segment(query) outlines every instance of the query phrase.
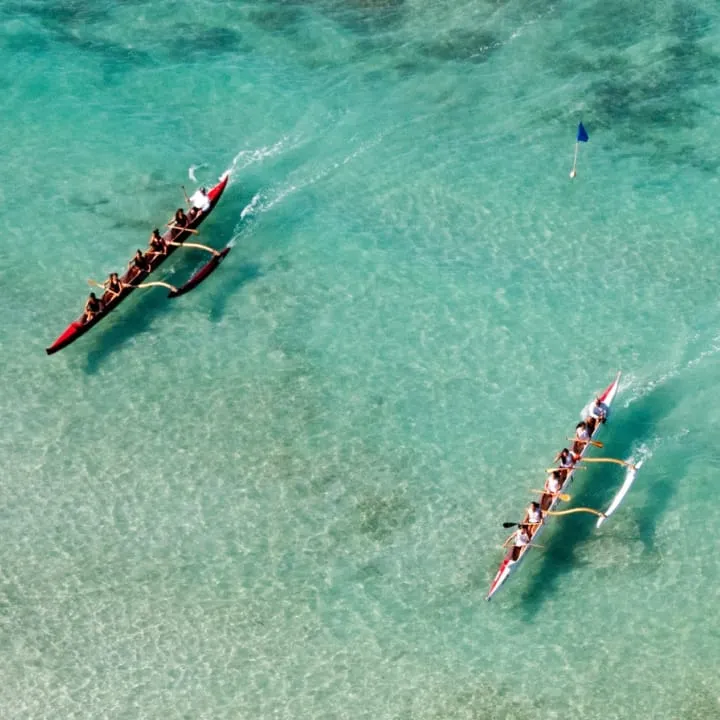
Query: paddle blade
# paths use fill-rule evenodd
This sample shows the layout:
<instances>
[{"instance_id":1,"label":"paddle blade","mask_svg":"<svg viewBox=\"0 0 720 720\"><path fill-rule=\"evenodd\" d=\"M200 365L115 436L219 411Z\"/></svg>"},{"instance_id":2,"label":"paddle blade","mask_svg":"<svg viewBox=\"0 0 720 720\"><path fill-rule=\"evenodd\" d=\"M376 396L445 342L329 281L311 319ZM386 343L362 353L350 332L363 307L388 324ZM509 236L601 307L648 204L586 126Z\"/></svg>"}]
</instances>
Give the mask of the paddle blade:
<instances>
[{"instance_id":1,"label":"paddle blade","mask_svg":"<svg viewBox=\"0 0 720 720\"><path fill-rule=\"evenodd\" d=\"M502 524L503 528L509 528L518 525L518 523L514 522L505 522Z\"/></svg>"},{"instance_id":2,"label":"paddle blade","mask_svg":"<svg viewBox=\"0 0 720 720\"><path fill-rule=\"evenodd\" d=\"M578 126L577 137L577 142L588 142L589 138L588 134L583 125L581 121Z\"/></svg>"}]
</instances>

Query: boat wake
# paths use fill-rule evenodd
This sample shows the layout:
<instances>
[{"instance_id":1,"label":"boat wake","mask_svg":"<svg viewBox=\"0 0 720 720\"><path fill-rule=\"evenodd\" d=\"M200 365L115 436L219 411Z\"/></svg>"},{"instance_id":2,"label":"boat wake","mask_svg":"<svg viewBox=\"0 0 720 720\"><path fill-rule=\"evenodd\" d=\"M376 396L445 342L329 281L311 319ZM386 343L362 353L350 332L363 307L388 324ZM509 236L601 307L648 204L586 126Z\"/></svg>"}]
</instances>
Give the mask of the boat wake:
<instances>
[{"instance_id":1,"label":"boat wake","mask_svg":"<svg viewBox=\"0 0 720 720\"><path fill-rule=\"evenodd\" d=\"M241 236L252 232L253 223L248 224L248 220L270 210L298 191L308 188L321 181L337 170L350 163L381 142L389 130L378 134L338 159L330 161L320 167L315 166L307 173L308 167L302 165L296 169L284 183L256 192L250 201L242 210L231 240L228 245L232 247ZM226 171L231 174L230 185L235 181L242 182L239 172L246 168L300 147L304 143L300 137L285 136L273 144L253 149L242 150L237 153ZM204 165L191 166L191 171Z\"/></svg>"},{"instance_id":2,"label":"boat wake","mask_svg":"<svg viewBox=\"0 0 720 720\"><path fill-rule=\"evenodd\" d=\"M644 381L631 375L626 376L627 385L624 389L633 391L625 402L624 407L626 408L650 394L658 388L681 375L685 371L696 368L709 358L720 352L720 335L716 335L712 340L708 349L703 350L695 357L690 359L682 366L673 368L664 373L657 378Z\"/></svg>"},{"instance_id":3,"label":"boat wake","mask_svg":"<svg viewBox=\"0 0 720 720\"><path fill-rule=\"evenodd\" d=\"M290 136L284 136L274 144L269 146L264 146L259 148L242 150L237 153L227 171L235 175L236 172L292 149L298 147L301 143L299 138L290 138Z\"/></svg>"},{"instance_id":4,"label":"boat wake","mask_svg":"<svg viewBox=\"0 0 720 720\"><path fill-rule=\"evenodd\" d=\"M306 176L277 187L266 192L256 194L248 206L242 210L241 219L250 214L256 214L268 211L298 191L308 188L323 180L337 170L350 163L381 142L386 133L381 133L367 142L363 143L343 157L333 160Z\"/></svg>"},{"instance_id":5,"label":"boat wake","mask_svg":"<svg viewBox=\"0 0 720 720\"><path fill-rule=\"evenodd\" d=\"M256 193L246 207L241 211L240 218L242 221L245 217L254 213L258 207L262 197L261 193Z\"/></svg>"},{"instance_id":6,"label":"boat wake","mask_svg":"<svg viewBox=\"0 0 720 720\"><path fill-rule=\"evenodd\" d=\"M295 193L310 187L326 178L335 171L348 164L382 141L384 134L380 133L374 138L358 147L343 157L332 161L310 173L288 182L256 193L240 213L240 221L234 231L233 242L244 231L243 222L249 218L257 216L270 210ZM234 158L231 169L238 170L286 150L292 149L301 143L297 140L287 145L288 138L284 138L272 146L251 151L242 151ZM301 174L303 168L299 168L295 175Z\"/></svg>"}]
</instances>

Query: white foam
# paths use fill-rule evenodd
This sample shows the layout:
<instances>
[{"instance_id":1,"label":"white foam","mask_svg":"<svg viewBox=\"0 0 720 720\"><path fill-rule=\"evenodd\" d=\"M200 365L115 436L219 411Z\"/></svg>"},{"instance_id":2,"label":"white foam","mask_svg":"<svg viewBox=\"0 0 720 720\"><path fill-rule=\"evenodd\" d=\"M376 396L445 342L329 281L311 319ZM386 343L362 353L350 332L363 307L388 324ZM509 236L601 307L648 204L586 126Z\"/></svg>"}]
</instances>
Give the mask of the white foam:
<instances>
[{"instance_id":1,"label":"white foam","mask_svg":"<svg viewBox=\"0 0 720 720\"><path fill-rule=\"evenodd\" d=\"M262 197L261 193L256 193L251 200L249 204L245 206L241 212L240 217L241 220L247 216L254 213Z\"/></svg>"},{"instance_id":2,"label":"white foam","mask_svg":"<svg viewBox=\"0 0 720 720\"><path fill-rule=\"evenodd\" d=\"M194 171L207 167L206 163L202 163L198 165L191 165L188 170L188 176L193 182L197 183L198 181Z\"/></svg>"},{"instance_id":3,"label":"white foam","mask_svg":"<svg viewBox=\"0 0 720 720\"><path fill-rule=\"evenodd\" d=\"M233 175L238 171L260 162L268 158L279 155L283 152L298 146L300 141L296 140L291 142L289 136L285 136L270 146L263 146L259 148L242 150L237 153L228 169Z\"/></svg>"},{"instance_id":4,"label":"white foam","mask_svg":"<svg viewBox=\"0 0 720 720\"><path fill-rule=\"evenodd\" d=\"M696 367L709 358L720 352L720 335L716 335L712 340L709 348L700 352L697 356L689 360L682 366L675 367L660 375L656 378L643 381L630 375L627 379L630 380L624 388L626 390L631 390L635 388L631 395L625 402L623 407L627 408L634 402L647 396L657 388L665 384L670 380L680 376L682 372Z\"/></svg>"}]
</instances>

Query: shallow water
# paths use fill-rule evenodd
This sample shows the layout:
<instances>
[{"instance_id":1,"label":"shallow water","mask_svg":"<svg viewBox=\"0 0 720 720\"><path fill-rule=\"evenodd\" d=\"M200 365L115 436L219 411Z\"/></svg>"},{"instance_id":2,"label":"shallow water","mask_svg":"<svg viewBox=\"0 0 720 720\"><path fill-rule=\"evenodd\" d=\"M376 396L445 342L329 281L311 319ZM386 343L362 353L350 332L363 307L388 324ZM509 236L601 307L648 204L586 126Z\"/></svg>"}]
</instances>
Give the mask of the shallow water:
<instances>
[{"instance_id":1,"label":"shallow water","mask_svg":"<svg viewBox=\"0 0 720 720\"><path fill-rule=\"evenodd\" d=\"M720 714L717 563L710 549L720 514L714 507L720 416L713 393L720 373L716 248L718 11L714 4L548 3L277 2L249 3L9 2L0 7L4 136L0 260L3 485L0 557L0 703L3 718L521 718L708 718ZM611 421L601 435L607 456L647 460L623 506L599 532L587 514L558 518L535 553L489 605L483 598L502 555L503 520L516 520L589 399L619 370L624 374ZM233 181L199 238L216 247L234 244L225 264L195 292L170 303L162 290L139 292L77 343L49 359L43 350L80 311L90 279L120 268L182 201L181 185L210 184L228 168ZM594 465L575 479L572 504L605 507L624 480L615 465ZM201 252L171 258L160 275L179 282L204 261ZM581 117L591 138L579 151L577 180L568 180L577 122Z\"/></svg>"}]
</instances>

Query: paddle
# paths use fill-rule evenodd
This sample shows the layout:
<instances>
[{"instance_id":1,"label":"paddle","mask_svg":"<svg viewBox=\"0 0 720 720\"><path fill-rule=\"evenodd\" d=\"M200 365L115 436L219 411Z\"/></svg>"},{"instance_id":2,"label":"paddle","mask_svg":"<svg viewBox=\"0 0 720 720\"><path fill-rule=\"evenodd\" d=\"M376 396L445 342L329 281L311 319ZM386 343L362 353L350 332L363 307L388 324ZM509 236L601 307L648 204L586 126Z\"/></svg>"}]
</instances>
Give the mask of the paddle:
<instances>
[{"instance_id":1,"label":"paddle","mask_svg":"<svg viewBox=\"0 0 720 720\"><path fill-rule=\"evenodd\" d=\"M559 499L564 502L567 502L571 500L571 495L564 493L553 493L547 490L541 490L533 489L529 492L547 494L553 495L560 498Z\"/></svg>"},{"instance_id":2,"label":"paddle","mask_svg":"<svg viewBox=\"0 0 720 720\"><path fill-rule=\"evenodd\" d=\"M176 224L167 223L167 226L171 229L181 230L182 231L191 233L197 235L199 235L199 231L191 228L179 226L175 225Z\"/></svg>"},{"instance_id":3,"label":"paddle","mask_svg":"<svg viewBox=\"0 0 720 720\"><path fill-rule=\"evenodd\" d=\"M188 247L200 249L207 251L211 253L216 257L220 255L220 252L214 249L204 245L196 243L187 242L179 243L170 241L167 244L179 247Z\"/></svg>"},{"instance_id":4,"label":"paddle","mask_svg":"<svg viewBox=\"0 0 720 720\"><path fill-rule=\"evenodd\" d=\"M569 467L562 468L564 467L559 467L549 468L544 471L547 473L552 473L556 471L574 471L580 469L587 469L581 466L576 465ZM584 461L586 460L578 460L578 462Z\"/></svg>"},{"instance_id":5,"label":"paddle","mask_svg":"<svg viewBox=\"0 0 720 720\"><path fill-rule=\"evenodd\" d=\"M600 441L588 440L581 440L578 438L572 438L568 437L567 440L570 441L578 442L591 445L599 448L603 448L604 444Z\"/></svg>"},{"instance_id":6,"label":"paddle","mask_svg":"<svg viewBox=\"0 0 720 720\"><path fill-rule=\"evenodd\" d=\"M636 469L636 466L631 463L621 460L613 458L583 458L578 461L581 462L596 462L600 463L604 462L613 463L632 468L632 469Z\"/></svg>"},{"instance_id":7,"label":"paddle","mask_svg":"<svg viewBox=\"0 0 720 720\"><path fill-rule=\"evenodd\" d=\"M522 524L534 526L534 525L538 525L541 523L536 523L526 522L522 523L518 522L505 522L501 525L505 528L508 528L521 525Z\"/></svg>"}]
</instances>

